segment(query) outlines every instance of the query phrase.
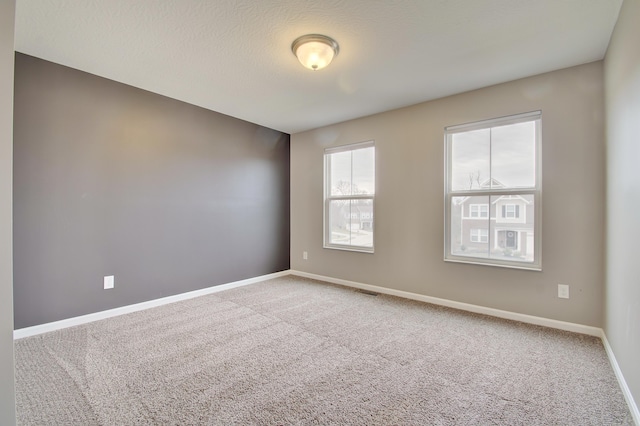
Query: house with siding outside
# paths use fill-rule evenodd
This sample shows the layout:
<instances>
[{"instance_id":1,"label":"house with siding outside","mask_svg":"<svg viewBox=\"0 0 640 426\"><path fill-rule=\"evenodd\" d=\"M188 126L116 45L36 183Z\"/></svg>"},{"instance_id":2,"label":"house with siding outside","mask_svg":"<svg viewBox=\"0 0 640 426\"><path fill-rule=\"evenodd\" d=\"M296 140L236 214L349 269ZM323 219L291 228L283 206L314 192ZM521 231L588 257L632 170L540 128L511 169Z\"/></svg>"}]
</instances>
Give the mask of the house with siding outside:
<instances>
[{"instance_id":1,"label":"house with siding outside","mask_svg":"<svg viewBox=\"0 0 640 426\"><path fill-rule=\"evenodd\" d=\"M452 248L455 253L470 256L476 255L486 257L487 253L494 258L516 257L526 261L532 261L534 254L534 210L533 195L527 194L520 195L478 196L457 197L453 200L454 220L459 223L452 223ZM492 179L492 188L503 186L500 182ZM489 180L482 184L483 189L488 187Z\"/></svg>"}]
</instances>

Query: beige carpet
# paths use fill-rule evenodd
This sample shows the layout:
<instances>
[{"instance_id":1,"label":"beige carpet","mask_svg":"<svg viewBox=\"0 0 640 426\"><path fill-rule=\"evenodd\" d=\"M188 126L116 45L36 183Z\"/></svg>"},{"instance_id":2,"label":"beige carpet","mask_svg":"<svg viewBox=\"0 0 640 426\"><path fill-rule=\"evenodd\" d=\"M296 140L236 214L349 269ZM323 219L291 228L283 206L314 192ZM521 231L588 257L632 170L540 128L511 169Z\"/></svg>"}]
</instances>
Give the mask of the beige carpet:
<instances>
[{"instance_id":1,"label":"beige carpet","mask_svg":"<svg viewBox=\"0 0 640 426\"><path fill-rule=\"evenodd\" d=\"M371 296L349 289L294 277L287 277L16 341L17 412L20 425L327 425L593 425L634 424L599 338L532 326L381 295Z\"/></svg>"}]
</instances>

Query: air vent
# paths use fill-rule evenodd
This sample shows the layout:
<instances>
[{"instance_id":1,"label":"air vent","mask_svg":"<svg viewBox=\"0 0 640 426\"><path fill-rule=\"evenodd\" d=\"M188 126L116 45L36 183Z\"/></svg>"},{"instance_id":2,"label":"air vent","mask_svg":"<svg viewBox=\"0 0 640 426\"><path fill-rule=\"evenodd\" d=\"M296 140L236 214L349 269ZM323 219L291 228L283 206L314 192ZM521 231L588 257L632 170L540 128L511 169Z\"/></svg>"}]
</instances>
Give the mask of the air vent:
<instances>
[{"instance_id":1,"label":"air vent","mask_svg":"<svg viewBox=\"0 0 640 426\"><path fill-rule=\"evenodd\" d=\"M362 289L357 289L356 292L372 296L377 296L380 294L375 292Z\"/></svg>"}]
</instances>

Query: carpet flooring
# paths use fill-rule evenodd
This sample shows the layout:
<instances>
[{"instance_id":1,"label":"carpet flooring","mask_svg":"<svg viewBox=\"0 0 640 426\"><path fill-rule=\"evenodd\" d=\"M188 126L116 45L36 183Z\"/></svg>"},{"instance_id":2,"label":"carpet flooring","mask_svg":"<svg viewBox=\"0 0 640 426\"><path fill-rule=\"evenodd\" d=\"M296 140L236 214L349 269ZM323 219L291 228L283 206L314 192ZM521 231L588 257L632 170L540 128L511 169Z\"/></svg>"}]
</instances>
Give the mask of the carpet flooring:
<instances>
[{"instance_id":1,"label":"carpet flooring","mask_svg":"<svg viewBox=\"0 0 640 426\"><path fill-rule=\"evenodd\" d=\"M289 276L164 306L15 341L17 417L19 425L633 425L633 421L599 338L534 326L383 295L371 295L325 283Z\"/></svg>"}]
</instances>

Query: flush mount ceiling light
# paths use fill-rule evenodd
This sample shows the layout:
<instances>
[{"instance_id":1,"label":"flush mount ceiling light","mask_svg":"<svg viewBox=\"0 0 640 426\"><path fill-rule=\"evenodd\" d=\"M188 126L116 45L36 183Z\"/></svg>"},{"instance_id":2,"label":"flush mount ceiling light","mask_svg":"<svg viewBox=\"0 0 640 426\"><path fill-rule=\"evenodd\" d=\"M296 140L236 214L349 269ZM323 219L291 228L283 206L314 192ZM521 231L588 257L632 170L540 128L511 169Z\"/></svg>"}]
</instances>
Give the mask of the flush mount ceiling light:
<instances>
[{"instance_id":1,"label":"flush mount ceiling light","mask_svg":"<svg viewBox=\"0 0 640 426\"><path fill-rule=\"evenodd\" d=\"M315 71L323 68L330 64L333 59L339 53L339 47L337 42L331 38L323 35L315 34L308 34L300 37L293 41L291 47L292 51L296 56L302 65L307 68Z\"/></svg>"}]
</instances>

